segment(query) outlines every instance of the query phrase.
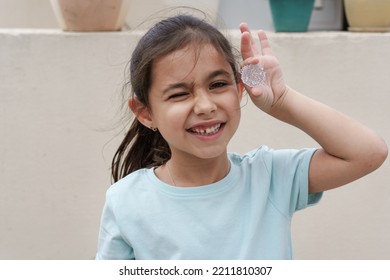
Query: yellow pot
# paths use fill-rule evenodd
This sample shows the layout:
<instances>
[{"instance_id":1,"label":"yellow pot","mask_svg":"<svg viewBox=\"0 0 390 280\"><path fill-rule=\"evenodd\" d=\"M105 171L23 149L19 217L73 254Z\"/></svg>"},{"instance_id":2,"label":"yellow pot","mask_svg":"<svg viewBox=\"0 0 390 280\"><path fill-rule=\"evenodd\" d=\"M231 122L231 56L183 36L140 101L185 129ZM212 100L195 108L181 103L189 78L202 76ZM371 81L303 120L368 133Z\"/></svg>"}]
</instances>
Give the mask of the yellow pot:
<instances>
[{"instance_id":1,"label":"yellow pot","mask_svg":"<svg viewBox=\"0 0 390 280\"><path fill-rule=\"evenodd\" d=\"M344 0L345 11L347 20L349 26L348 30L352 31L361 32L386 32L390 31L390 0Z\"/></svg>"}]
</instances>

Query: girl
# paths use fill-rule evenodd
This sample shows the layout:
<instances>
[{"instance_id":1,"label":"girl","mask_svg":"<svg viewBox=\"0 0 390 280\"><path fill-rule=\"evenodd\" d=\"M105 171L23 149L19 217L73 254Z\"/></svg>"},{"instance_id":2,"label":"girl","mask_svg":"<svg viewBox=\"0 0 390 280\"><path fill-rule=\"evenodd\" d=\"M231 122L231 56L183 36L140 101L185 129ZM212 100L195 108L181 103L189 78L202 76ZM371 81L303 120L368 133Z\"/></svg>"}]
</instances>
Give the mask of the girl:
<instances>
[{"instance_id":1,"label":"girl","mask_svg":"<svg viewBox=\"0 0 390 280\"><path fill-rule=\"evenodd\" d=\"M324 191L341 186L367 174L380 166L387 156L387 145L374 132L346 116L299 93L285 84L279 64L271 49L265 33L258 32L261 50L257 49L247 24L241 24L242 81L230 43L218 30L203 20L190 16L180 15L163 20L150 29L140 40L132 55L130 69L133 95L128 103L136 118L113 159L112 172L115 183L108 191L102 217L97 259L292 259L290 220L294 212L316 203ZM304 131L321 145L321 149L273 150L265 146L244 155L227 153L227 145L237 129L240 119L240 103L244 88L256 106L267 113Z\"/></svg>"}]
</instances>

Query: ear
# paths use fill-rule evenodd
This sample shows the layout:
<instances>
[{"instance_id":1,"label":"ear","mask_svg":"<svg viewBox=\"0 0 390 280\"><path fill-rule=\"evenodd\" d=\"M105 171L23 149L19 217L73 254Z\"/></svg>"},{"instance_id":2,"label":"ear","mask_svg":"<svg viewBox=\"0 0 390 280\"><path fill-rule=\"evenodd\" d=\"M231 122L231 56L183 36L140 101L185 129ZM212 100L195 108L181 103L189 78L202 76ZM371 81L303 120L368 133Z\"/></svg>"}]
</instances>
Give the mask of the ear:
<instances>
[{"instance_id":1,"label":"ear","mask_svg":"<svg viewBox=\"0 0 390 280\"><path fill-rule=\"evenodd\" d=\"M136 117L140 123L149 128L153 128L154 127L153 123L153 119L151 114L148 108L141 102L135 97L133 97L129 99L128 104L129 107Z\"/></svg>"}]
</instances>

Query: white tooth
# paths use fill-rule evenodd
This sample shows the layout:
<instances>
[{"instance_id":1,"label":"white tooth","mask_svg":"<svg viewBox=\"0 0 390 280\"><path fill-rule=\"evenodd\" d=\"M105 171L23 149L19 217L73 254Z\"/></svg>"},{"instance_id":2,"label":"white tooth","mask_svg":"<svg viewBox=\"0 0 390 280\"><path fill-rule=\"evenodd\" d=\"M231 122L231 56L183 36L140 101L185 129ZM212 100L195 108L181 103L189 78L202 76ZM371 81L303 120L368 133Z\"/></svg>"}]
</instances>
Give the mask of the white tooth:
<instances>
[{"instance_id":1,"label":"white tooth","mask_svg":"<svg viewBox=\"0 0 390 280\"><path fill-rule=\"evenodd\" d=\"M195 133L207 135L208 134L214 133L214 132L218 131L221 125L222 124L218 124L214 126L206 129L200 130L195 128L191 130L195 132Z\"/></svg>"}]
</instances>

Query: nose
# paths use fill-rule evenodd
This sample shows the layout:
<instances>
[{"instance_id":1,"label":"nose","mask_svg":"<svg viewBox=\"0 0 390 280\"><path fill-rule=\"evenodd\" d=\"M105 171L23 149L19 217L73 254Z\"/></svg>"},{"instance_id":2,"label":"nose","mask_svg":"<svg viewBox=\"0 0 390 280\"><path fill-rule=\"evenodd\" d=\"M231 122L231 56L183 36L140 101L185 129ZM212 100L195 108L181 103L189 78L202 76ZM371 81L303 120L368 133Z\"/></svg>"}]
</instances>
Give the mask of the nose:
<instances>
[{"instance_id":1,"label":"nose","mask_svg":"<svg viewBox=\"0 0 390 280\"><path fill-rule=\"evenodd\" d=\"M194 108L194 112L198 115L209 115L215 112L217 108L217 106L212 97L208 92L197 93L195 100Z\"/></svg>"}]
</instances>

